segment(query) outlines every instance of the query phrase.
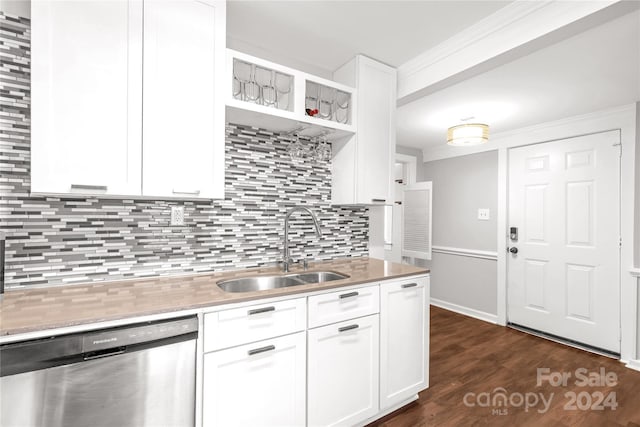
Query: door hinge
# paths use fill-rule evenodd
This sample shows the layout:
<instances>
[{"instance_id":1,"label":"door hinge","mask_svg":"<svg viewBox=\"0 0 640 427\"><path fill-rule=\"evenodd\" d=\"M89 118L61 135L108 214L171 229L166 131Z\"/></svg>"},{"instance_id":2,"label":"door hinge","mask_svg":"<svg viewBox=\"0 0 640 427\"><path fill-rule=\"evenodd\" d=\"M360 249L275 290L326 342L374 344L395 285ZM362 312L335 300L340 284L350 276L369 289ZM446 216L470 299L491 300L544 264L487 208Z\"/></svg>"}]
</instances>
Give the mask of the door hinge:
<instances>
[{"instance_id":1,"label":"door hinge","mask_svg":"<svg viewBox=\"0 0 640 427\"><path fill-rule=\"evenodd\" d=\"M619 246L621 249L622 245L622 237L619 237Z\"/></svg>"}]
</instances>

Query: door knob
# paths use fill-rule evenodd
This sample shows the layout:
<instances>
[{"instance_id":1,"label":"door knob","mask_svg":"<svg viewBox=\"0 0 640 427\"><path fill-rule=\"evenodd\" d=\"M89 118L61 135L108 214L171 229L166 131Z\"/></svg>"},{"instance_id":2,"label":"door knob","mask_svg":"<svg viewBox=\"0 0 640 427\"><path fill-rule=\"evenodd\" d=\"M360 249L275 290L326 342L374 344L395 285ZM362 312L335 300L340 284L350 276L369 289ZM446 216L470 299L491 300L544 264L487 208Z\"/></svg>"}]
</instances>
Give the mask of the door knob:
<instances>
[{"instance_id":1,"label":"door knob","mask_svg":"<svg viewBox=\"0 0 640 427\"><path fill-rule=\"evenodd\" d=\"M513 254L517 254L518 252L518 248L516 247L511 247L509 250L509 252Z\"/></svg>"}]
</instances>

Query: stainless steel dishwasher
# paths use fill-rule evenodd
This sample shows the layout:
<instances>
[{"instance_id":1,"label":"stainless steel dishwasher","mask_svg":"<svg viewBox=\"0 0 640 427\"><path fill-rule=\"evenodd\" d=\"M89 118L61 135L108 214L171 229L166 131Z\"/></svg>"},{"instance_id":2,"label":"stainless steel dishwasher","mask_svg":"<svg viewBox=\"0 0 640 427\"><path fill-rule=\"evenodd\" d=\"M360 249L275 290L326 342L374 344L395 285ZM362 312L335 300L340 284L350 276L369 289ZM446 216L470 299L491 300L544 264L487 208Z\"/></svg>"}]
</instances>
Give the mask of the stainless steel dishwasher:
<instances>
[{"instance_id":1,"label":"stainless steel dishwasher","mask_svg":"<svg viewBox=\"0 0 640 427\"><path fill-rule=\"evenodd\" d=\"M60 336L0 346L0 425L4 427L48 426L106 427L175 426L193 426L195 422L195 377L197 321L196 316Z\"/></svg>"}]
</instances>

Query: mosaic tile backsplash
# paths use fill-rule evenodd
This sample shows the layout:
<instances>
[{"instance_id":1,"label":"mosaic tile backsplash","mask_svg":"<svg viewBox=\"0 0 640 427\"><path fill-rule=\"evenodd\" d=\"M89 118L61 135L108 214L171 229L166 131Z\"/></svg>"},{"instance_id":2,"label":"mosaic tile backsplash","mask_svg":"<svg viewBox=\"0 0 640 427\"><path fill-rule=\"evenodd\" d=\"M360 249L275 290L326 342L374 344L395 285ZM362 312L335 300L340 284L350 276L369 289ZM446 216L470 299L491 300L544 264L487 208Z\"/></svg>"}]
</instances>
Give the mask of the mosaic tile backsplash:
<instances>
[{"instance_id":1,"label":"mosaic tile backsplash","mask_svg":"<svg viewBox=\"0 0 640 427\"><path fill-rule=\"evenodd\" d=\"M7 236L6 282L8 287L62 284L154 275L164 275L259 266L276 262L282 258L284 216L288 208L301 205L311 208L319 218L323 233L321 239L316 238L309 218L296 215L292 225L292 256L319 260L353 256L366 256L368 251L368 212L366 208L343 208L330 206L331 175L330 164L293 163L286 152L288 142L273 132L229 124L226 130L226 199L210 201L158 201L126 199L30 197L30 24L30 20L0 13L0 56L2 60L0 88L1 126L0 153L0 228ZM186 226L169 227L170 209L173 205L184 205Z\"/></svg>"}]
</instances>

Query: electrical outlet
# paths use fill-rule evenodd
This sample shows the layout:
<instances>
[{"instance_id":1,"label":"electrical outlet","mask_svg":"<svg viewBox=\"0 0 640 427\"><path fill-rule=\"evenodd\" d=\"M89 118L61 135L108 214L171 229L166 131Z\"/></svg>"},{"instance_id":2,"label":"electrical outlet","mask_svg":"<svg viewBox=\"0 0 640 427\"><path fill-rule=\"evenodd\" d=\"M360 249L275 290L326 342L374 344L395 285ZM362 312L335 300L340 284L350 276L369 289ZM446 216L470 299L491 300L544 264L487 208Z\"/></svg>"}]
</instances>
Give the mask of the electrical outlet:
<instances>
[{"instance_id":1,"label":"electrical outlet","mask_svg":"<svg viewBox=\"0 0 640 427\"><path fill-rule=\"evenodd\" d=\"M490 220L490 209L480 208L479 210L478 208L478 212L477 216L478 220Z\"/></svg>"},{"instance_id":2,"label":"electrical outlet","mask_svg":"<svg viewBox=\"0 0 640 427\"><path fill-rule=\"evenodd\" d=\"M173 226L184 226L185 224L185 213L184 206L172 206L171 209L170 225Z\"/></svg>"}]
</instances>

